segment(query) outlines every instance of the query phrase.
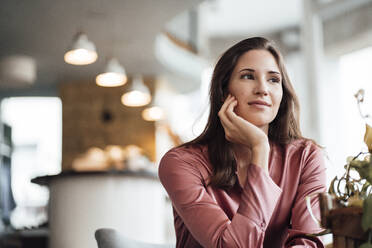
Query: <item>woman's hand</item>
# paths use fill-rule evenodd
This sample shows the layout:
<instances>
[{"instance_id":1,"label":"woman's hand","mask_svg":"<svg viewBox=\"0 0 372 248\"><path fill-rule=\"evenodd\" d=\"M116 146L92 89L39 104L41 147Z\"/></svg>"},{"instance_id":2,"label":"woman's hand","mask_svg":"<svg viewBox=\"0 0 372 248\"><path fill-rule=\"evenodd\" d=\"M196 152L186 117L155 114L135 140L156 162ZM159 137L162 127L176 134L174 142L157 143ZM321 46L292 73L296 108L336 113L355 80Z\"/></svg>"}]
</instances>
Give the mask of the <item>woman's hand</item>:
<instances>
[{"instance_id":1,"label":"woman's hand","mask_svg":"<svg viewBox=\"0 0 372 248\"><path fill-rule=\"evenodd\" d=\"M252 150L252 149L268 145L268 140L267 136L264 131L247 121L241 117L235 114L234 109L238 103L234 96L229 95L226 99L220 110L218 114L225 132L225 136L227 140L231 142L236 144L240 144L246 146Z\"/></svg>"},{"instance_id":2,"label":"woman's hand","mask_svg":"<svg viewBox=\"0 0 372 248\"><path fill-rule=\"evenodd\" d=\"M262 168L268 173L268 156L270 148L267 135L264 131L239 116L235 114L234 109L238 103L234 96L229 95L222 106L218 114L225 132L225 136L227 140L235 144L242 145L249 149L250 161L239 161L243 156L238 152L245 149L235 149L234 152L237 158L238 172L239 177L239 171L249 163L253 163Z\"/></svg>"}]
</instances>

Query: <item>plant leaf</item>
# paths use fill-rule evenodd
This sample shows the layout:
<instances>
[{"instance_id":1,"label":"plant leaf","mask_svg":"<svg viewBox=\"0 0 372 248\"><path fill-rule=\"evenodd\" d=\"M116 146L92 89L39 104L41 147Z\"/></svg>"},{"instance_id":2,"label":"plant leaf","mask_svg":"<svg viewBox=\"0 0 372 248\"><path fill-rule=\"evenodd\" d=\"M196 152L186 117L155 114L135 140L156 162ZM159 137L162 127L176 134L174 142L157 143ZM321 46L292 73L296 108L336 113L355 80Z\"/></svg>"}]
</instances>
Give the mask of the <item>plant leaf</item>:
<instances>
[{"instance_id":1,"label":"plant leaf","mask_svg":"<svg viewBox=\"0 0 372 248\"><path fill-rule=\"evenodd\" d=\"M360 195L362 198L366 198L367 196L367 192L369 188L370 186L371 188L371 185L367 180L362 187L362 189L360 191Z\"/></svg>"},{"instance_id":2,"label":"plant leaf","mask_svg":"<svg viewBox=\"0 0 372 248\"><path fill-rule=\"evenodd\" d=\"M364 200L363 207L362 225L363 230L366 231L369 229L372 229L372 195L370 195Z\"/></svg>"},{"instance_id":3,"label":"plant leaf","mask_svg":"<svg viewBox=\"0 0 372 248\"><path fill-rule=\"evenodd\" d=\"M364 141L366 144L370 153L372 153L372 127L367 124L366 125L366 129L364 139Z\"/></svg>"},{"instance_id":4,"label":"plant leaf","mask_svg":"<svg viewBox=\"0 0 372 248\"><path fill-rule=\"evenodd\" d=\"M352 169L356 170L359 174L361 178L366 179L371 185L372 183L372 163L367 161L359 161L355 162L351 162L350 165Z\"/></svg>"},{"instance_id":5,"label":"plant leaf","mask_svg":"<svg viewBox=\"0 0 372 248\"><path fill-rule=\"evenodd\" d=\"M337 176L331 181L330 186L328 192L330 194L336 194L335 191L335 183L337 179Z\"/></svg>"}]
</instances>

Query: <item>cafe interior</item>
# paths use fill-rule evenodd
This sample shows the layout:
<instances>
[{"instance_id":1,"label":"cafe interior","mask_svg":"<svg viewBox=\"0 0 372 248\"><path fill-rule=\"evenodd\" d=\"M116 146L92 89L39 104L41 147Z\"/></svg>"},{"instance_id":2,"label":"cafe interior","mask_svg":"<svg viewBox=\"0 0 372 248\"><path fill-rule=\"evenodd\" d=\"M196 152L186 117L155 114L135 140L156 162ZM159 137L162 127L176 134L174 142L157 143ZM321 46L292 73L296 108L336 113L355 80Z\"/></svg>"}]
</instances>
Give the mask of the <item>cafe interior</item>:
<instances>
[{"instance_id":1,"label":"cafe interior","mask_svg":"<svg viewBox=\"0 0 372 248\"><path fill-rule=\"evenodd\" d=\"M361 88L365 93L365 110L372 114L372 84L370 74L372 62L372 0L265 0L261 1L239 0L120 0L88 0L44 1L2 0L0 11L0 247L81 248L96 247L95 230L102 228L112 228L130 240L155 244L175 244L172 205L158 178L157 171L160 159L168 150L192 139L202 132L207 120L209 87L214 65L224 51L239 40L255 36L262 36L274 41L282 53L301 106L301 127L303 135L317 141L326 151L327 183L343 172L346 157L363 149L364 124L360 117L354 95ZM326 244L332 243L332 233L325 236Z\"/></svg>"}]
</instances>

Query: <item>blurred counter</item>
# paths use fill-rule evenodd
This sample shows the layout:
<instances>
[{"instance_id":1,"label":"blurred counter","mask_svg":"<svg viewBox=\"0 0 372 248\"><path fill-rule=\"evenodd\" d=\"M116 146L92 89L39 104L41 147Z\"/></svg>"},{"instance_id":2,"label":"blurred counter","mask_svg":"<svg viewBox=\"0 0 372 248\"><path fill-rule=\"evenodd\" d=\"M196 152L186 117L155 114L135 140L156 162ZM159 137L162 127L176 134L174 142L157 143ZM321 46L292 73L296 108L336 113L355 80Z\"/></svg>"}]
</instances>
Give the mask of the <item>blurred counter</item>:
<instances>
[{"instance_id":1,"label":"blurred counter","mask_svg":"<svg viewBox=\"0 0 372 248\"><path fill-rule=\"evenodd\" d=\"M97 247L94 237L95 230L104 227L115 228L130 238L155 243L166 243L166 232L168 228L166 208L165 193L159 181L156 173L142 171L138 172L128 171L106 171L72 172L68 171L55 176L46 176L34 178L31 182L43 185L47 185L50 189L49 212L49 224L50 230L49 247L58 248L85 248Z\"/></svg>"},{"instance_id":2,"label":"blurred counter","mask_svg":"<svg viewBox=\"0 0 372 248\"><path fill-rule=\"evenodd\" d=\"M41 185L48 186L49 186L50 181L58 178L69 177L79 176L79 177L83 176L100 175L129 176L136 177L140 177L152 179L158 179L158 177L157 173L153 172L145 171L140 171L118 170L96 171L83 171L79 172L70 170L72 171L66 171L59 173L61 174L45 176L37 177L31 180L31 182Z\"/></svg>"}]
</instances>

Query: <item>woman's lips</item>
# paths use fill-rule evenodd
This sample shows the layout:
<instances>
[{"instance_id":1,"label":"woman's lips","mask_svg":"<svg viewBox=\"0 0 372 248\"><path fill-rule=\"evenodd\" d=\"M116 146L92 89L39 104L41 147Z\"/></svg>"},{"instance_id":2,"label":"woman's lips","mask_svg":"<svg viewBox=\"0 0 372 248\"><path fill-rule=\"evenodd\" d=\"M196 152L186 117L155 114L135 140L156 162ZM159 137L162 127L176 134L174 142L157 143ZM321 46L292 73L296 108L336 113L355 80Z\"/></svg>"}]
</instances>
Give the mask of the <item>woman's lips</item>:
<instances>
[{"instance_id":1,"label":"woman's lips","mask_svg":"<svg viewBox=\"0 0 372 248\"><path fill-rule=\"evenodd\" d=\"M268 103L263 101L252 101L248 103L249 105L257 107L268 107L272 106Z\"/></svg>"}]
</instances>

